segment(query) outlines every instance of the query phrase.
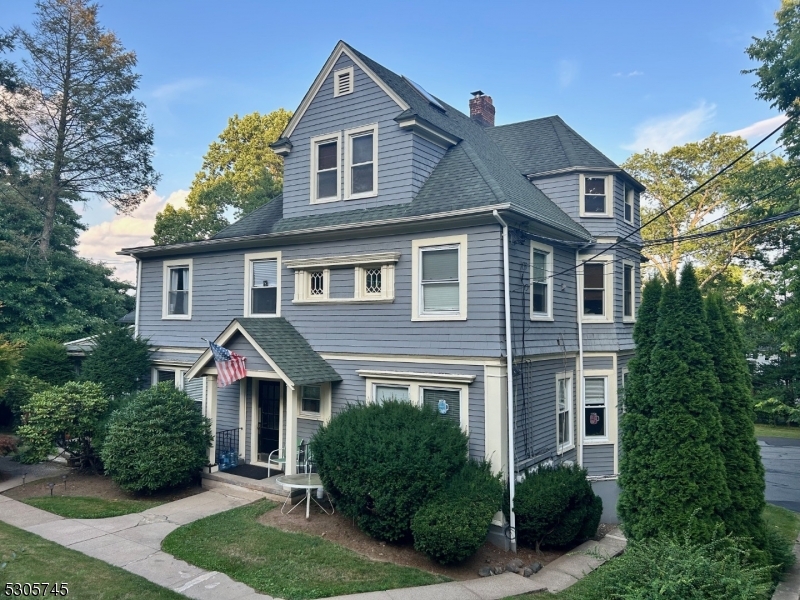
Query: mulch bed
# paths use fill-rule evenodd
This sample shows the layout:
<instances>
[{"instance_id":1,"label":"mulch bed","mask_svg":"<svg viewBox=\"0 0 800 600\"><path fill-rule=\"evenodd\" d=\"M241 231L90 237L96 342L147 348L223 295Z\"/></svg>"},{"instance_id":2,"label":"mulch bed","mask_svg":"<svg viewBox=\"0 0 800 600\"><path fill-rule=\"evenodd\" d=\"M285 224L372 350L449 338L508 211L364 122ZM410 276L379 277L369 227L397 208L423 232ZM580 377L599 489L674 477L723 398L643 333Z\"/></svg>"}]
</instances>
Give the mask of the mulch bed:
<instances>
[{"instance_id":1,"label":"mulch bed","mask_svg":"<svg viewBox=\"0 0 800 600\"><path fill-rule=\"evenodd\" d=\"M304 507L300 507L291 514L283 515L278 508L267 512L258 519L260 523L286 531L306 533L324 538L352 550L361 555L376 561L387 562L416 568L433 573L444 575L454 580L466 580L478 577L478 570L483 567L495 567L504 566L517 557L526 564L539 562L544 565L563 555L565 551L543 551L537 554L533 549L519 546L516 554L504 551L488 542L481 547L475 555L460 565L445 567L431 560L413 548L413 543L397 544L378 541L366 535L348 518L338 513L330 516L324 514L312 504L312 512L310 520L306 521Z\"/></svg>"},{"instance_id":2,"label":"mulch bed","mask_svg":"<svg viewBox=\"0 0 800 600\"><path fill-rule=\"evenodd\" d=\"M50 495L50 490L47 484L51 482L55 484L53 491L54 496L92 497L113 500L122 500L139 499L169 502L197 494L203 491L198 482L191 485L162 491L151 495L133 494L124 491L107 476L86 474L73 470L68 474L65 489L64 482L61 476L57 476L33 481L6 491L2 494L17 500Z\"/></svg>"}]
</instances>

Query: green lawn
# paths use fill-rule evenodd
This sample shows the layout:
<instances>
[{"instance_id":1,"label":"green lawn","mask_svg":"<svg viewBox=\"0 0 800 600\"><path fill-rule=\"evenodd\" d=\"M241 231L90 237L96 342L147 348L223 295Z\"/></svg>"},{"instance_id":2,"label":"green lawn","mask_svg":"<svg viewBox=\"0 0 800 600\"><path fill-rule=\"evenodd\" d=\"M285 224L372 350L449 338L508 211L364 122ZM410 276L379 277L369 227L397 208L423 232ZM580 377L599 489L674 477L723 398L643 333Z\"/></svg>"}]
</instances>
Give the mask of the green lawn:
<instances>
[{"instance_id":1,"label":"green lawn","mask_svg":"<svg viewBox=\"0 0 800 600\"><path fill-rule=\"evenodd\" d=\"M257 523L257 518L277 504L265 500L202 519L181 527L169 534L162 544L162 549L178 558L205 569L219 571L264 593L289 600L299 600L438 583L449 579L412 568L372 561L336 544L315 536L286 532Z\"/></svg>"},{"instance_id":2,"label":"green lawn","mask_svg":"<svg viewBox=\"0 0 800 600\"><path fill-rule=\"evenodd\" d=\"M757 437L779 437L800 439L800 427L777 426L761 424L755 424L755 432Z\"/></svg>"},{"instance_id":3,"label":"green lawn","mask_svg":"<svg viewBox=\"0 0 800 600\"><path fill-rule=\"evenodd\" d=\"M25 503L35 507L58 515L67 518L92 519L119 516L143 511L163 503L158 501L138 500L113 500L90 497L35 497L21 500Z\"/></svg>"},{"instance_id":4,"label":"green lawn","mask_svg":"<svg viewBox=\"0 0 800 600\"><path fill-rule=\"evenodd\" d=\"M763 514L764 520L769 528L778 530L776 531L789 542L793 542L797 537L800 532L800 514L788 510L781 507L768 504Z\"/></svg>"},{"instance_id":5,"label":"green lawn","mask_svg":"<svg viewBox=\"0 0 800 600\"><path fill-rule=\"evenodd\" d=\"M141 577L46 540L33 534L0 522L0 580L3 586L7 583L68 583L68 597L85 600L185 600L184 596L156 585ZM4 593L4 589L0 589L0 594Z\"/></svg>"}]
</instances>

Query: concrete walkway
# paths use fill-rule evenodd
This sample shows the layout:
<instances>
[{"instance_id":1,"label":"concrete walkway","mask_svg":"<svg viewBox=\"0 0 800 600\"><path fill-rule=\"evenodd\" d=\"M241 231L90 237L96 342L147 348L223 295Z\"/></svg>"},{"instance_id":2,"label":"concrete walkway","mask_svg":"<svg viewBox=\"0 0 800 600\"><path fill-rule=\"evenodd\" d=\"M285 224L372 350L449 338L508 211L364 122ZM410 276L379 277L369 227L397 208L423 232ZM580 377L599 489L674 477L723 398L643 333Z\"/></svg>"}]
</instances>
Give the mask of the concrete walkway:
<instances>
[{"instance_id":1,"label":"concrete walkway","mask_svg":"<svg viewBox=\"0 0 800 600\"><path fill-rule=\"evenodd\" d=\"M227 487L214 489L160 506L144 512L103 519L67 519L0 495L0 520L49 540L139 575L154 583L195 599L245 600L272 599L221 573L200 569L161 551L161 543L166 536L181 525L258 500L264 496L247 490ZM472 580L336 597L363 600L498 600L510 596L544 591L557 592L565 589L624 549L627 541L616 528L598 542L588 542L549 564L530 578L510 573ZM602 558L588 556L588 551Z\"/></svg>"},{"instance_id":2,"label":"concrete walkway","mask_svg":"<svg viewBox=\"0 0 800 600\"><path fill-rule=\"evenodd\" d=\"M41 479L70 473L71 471L66 465L54 462L46 462L29 465L23 464L12 460L10 456L0 456L0 472L10 477L0 481L0 493L19 486L23 484L23 475L25 475L25 484Z\"/></svg>"},{"instance_id":3,"label":"concrete walkway","mask_svg":"<svg viewBox=\"0 0 800 600\"><path fill-rule=\"evenodd\" d=\"M772 600L800 600L800 537L798 537L794 546L794 553L796 557L796 561L792 568L785 576L784 580L780 582L775 591Z\"/></svg>"}]
</instances>

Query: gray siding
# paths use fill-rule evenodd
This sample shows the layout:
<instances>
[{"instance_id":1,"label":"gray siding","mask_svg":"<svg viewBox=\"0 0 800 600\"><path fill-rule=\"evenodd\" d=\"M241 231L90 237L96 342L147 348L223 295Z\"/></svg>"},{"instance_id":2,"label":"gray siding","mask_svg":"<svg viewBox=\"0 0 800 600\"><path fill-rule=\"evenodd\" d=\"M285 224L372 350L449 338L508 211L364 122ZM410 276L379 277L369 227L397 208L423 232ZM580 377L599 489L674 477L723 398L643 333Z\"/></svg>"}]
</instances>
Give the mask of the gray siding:
<instances>
[{"instance_id":1,"label":"gray siding","mask_svg":"<svg viewBox=\"0 0 800 600\"><path fill-rule=\"evenodd\" d=\"M157 350L152 352L150 358L155 363L166 363L177 366L186 367L190 367L200 356L205 349L198 349L194 352L176 352Z\"/></svg>"},{"instance_id":2,"label":"gray siding","mask_svg":"<svg viewBox=\"0 0 800 600\"><path fill-rule=\"evenodd\" d=\"M394 119L401 111L400 107L344 54L336 63L334 70L354 66L354 93L333 98L333 72L328 76L291 135L293 150L284 160L284 216L288 218L313 214L328 213L410 202L443 154L443 150L400 128ZM310 138L373 123L378 123L378 195L374 197L312 205L310 201L311 153ZM344 169L344 152L340 151L341 168ZM343 191L344 182L342 176L339 187Z\"/></svg>"},{"instance_id":3,"label":"gray siding","mask_svg":"<svg viewBox=\"0 0 800 600\"><path fill-rule=\"evenodd\" d=\"M290 321L318 352L339 352L479 356L500 357L503 352L502 310L503 306L501 229L494 224L446 231L356 239L345 242L324 242L280 247L283 260L388 251L400 252L400 258L395 269L395 300L391 303L354 303L294 304L294 271L285 267L281 269L282 296L280 313ZM161 320L162 260L147 260L142 262L142 288L140 300L140 332L156 346L182 346L197 347L201 337L213 339L235 318L243 316L244 251L228 251L193 256L192 320ZM411 322L411 249L412 239L468 233L468 319L464 321Z\"/></svg>"},{"instance_id":4,"label":"gray siding","mask_svg":"<svg viewBox=\"0 0 800 600\"><path fill-rule=\"evenodd\" d=\"M245 366L248 370L273 371L272 367L267 363L259 353L250 343L245 337L237 333L232 340L226 343L225 347L230 350L246 358Z\"/></svg>"},{"instance_id":5,"label":"gray siding","mask_svg":"<svg viewBox=\"0 0 800 600\"><path fill-rule=\"evenodd\" d=\"M321 421L310 419L298 419L297 424L298 438L303 439L305 443L309 442L322 424Z\"/></svg>"},{"instance_id":6,"label":"gray siding","mask_svg":"<svg viewBox=\"0 0 800 600\"><path fill-rule=\"evenodd\" d=\"M217 420L216 427L217 431L239 428L239 382L233 384L217 390Z\"/></svg>"},{"instance_id":7,"label":"gray siding","mask_svg":"<svg viewBox=\"0 0 800 600\"><path fill-rule=\"evenodd\" d=\"M584 357L584 370L609 370L613 369L613 357L607 356L609 357Z\"/></svg>"},{"instance_id":8,"label":"gray siding","mask_svg":"<svg viewBox=\"0 0 800 600\"><path fill-rule=\"evenodd\" d=\"M329 298L353 298L355 285L354 268L330 269L330 281Z\"/></svg>"},{"instance_id":9,"label":"gray siding","mask_svg":"<svg viewBox=\"0 0 800 600\"><path fill-rule=\"evenodd\" d=\"M351 404L366 402L366 380L355 372L360 369L458 374L475 375L475 379L469 386L469 403L468 408L469 418L470 456L475 459L485 459L485 396L482 365L444 365L413 363L393 363L370 361L328 360L344 380L332 385L332 415L336 414ZM438 387L447 387L445 383Z\"/></svg>"},{"instance_id":10,"label":"gray siding","mask_svg":"<svg viewBox=\"0 0 800 600\"><path fill-rule=\"evenodd\" d=\"M607 444L603 445L585 445L583 451L583 465L587 470L589 476L603 476L614 475L614 448L613 444Z\"/></svg>"}]
</instances>

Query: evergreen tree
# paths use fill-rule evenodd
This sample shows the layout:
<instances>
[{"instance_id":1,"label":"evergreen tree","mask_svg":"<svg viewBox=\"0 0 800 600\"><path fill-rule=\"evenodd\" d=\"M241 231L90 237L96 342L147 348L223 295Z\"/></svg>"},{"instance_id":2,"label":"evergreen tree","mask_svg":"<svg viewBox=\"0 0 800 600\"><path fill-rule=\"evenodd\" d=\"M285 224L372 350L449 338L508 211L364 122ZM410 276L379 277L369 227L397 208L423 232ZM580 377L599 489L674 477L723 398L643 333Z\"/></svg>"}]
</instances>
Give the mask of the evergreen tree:
<instances>
[{"instance_id":1,"label":"evergreen tree","mask_svg":"<svg viewBox=\"0 0 800 600\"><path fill-rule=\"evenodd\" d=\"M75 369L63 345L52 340L40 339L25 348L18 366L18 372L28 377L36 377L51 385L62 385L75 378Z\"/></svg>"},{"instance_id":2,"label":"evergreen tree","mask_svg":"<svg viewBox=\"0 0 800 600\"><path fill-rule=\"evenodd\" d=\"M724 304L721 297L713 295L706 300L706 312L711 342L709 348L721 386L720 413L723 435L721 441L721 449L725 463L727 484L730 491L731 505L724 517L728 531L737 536L752 537L756 545L763 546L764 528L761 515L765 506L764 493L765 487L764 470L754 432L754 419L749 370L746 362L741 335L731 313Z\"/></svg>"},{"instance_id":3,"label":"evergreen tree","mask_svg":"<svg viewBox=\"0 0 800 600\"><path fill-rule=\"evenodd\" d=\"M82 367L81 379L101 384L105 393L116 398L138 390L146 380L150 369L150 348L148 342L139 338L134 338L126 327L113 326L98 336L97 343L93 351L85 360Z\"/></svg>"},{"instance_id":4,"label":"evergreen tree","mask_svg":"<svg viewBox=\"0 0 800 600\"><path fill-rule=\"evenodd\" d=\"M648 426L653 413L647 402L647 395L651 353L654 348L659 307L663 286L661 278L654 278L645 284L633 336L636 346L636 354L628 363L629 372L624 389L624 412L621 423L620 485L621 489L617 510L629 538L640 538L640 522L646 517L644 512L652 478L652 449L649 444Z\"/></svg>"},{"instance_id":5,"label":"evergreen tree","mask_svg":"<svg viewBox=\"0 0 800 600\"><path fill-rule=\"evenodd\" d=\"M652 411L647 433L647 441L652 453L652 481L637 533L638 537L649 537L662 533L681 533L691 521L690 534L696 541L709 541L731 502L725 478L725 464L720 448L722 433L718 404L721 391L712 360L707 351L710 341L701 294L693 267L688 264L682 269L680 287L676 285L673 274L669 277L662 294L655 343L650 360L650 383L646 400Z\"/></svg>"}]
</instances>

